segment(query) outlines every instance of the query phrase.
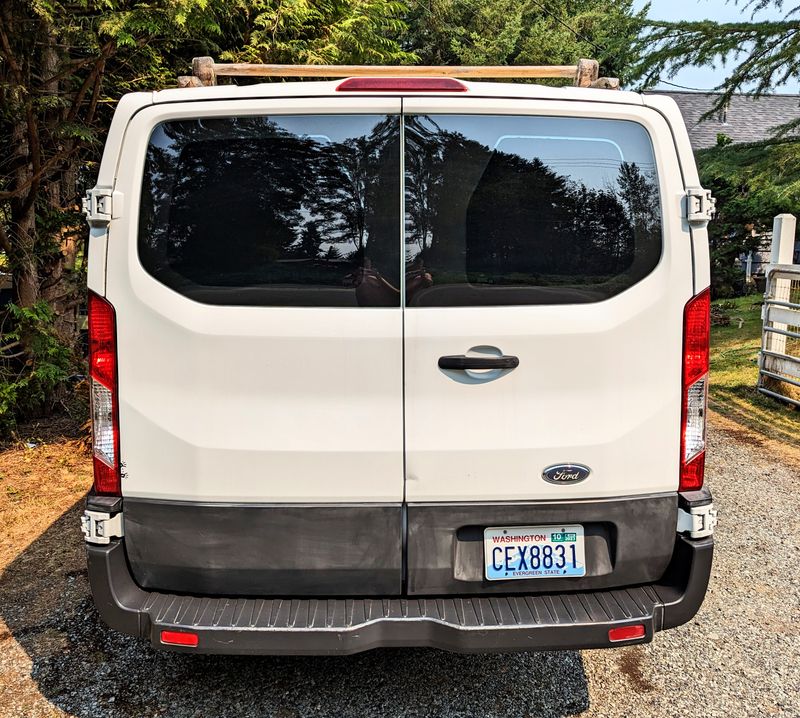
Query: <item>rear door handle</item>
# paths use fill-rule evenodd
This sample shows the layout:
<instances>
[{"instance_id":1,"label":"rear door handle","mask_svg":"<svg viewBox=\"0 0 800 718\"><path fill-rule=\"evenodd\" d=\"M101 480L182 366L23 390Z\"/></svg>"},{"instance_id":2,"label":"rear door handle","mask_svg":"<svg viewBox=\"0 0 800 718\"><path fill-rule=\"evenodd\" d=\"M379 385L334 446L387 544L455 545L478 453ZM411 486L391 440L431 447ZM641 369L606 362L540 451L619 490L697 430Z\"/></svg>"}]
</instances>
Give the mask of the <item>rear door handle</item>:
<instances>
[{"instance_id":1,"label":"rear door handle","mask_svg":"<svg viewBox=\"0 0 800 718\"><path fill-rule=\"evenodd\" d=\"M455 355L453 356L443 356L439 358L438 363L439 368L453 370L477 370L500 369L511 369L516 368L519 364L519 360L517 356L506 355L498 357L476 357L461 355Z\"/></svg>"}]
</instances>

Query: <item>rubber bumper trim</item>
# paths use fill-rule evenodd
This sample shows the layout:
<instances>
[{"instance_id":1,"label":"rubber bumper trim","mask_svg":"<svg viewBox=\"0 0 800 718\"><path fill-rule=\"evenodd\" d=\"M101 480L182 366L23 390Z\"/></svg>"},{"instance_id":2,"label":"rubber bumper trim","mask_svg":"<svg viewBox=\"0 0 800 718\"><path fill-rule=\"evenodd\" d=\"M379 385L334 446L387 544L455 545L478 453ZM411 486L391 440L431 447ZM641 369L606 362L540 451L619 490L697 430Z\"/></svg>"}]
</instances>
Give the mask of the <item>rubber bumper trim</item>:
<instances>
[{"instance_id":1,"label":"rubber bumper trim","mask_svg":"<svg viewBox=\"0 0 800 718\"><path fill-rule=\"evenodd\" d=\"M691 540L678 536L675 553L663 580L657 583L618 589L552 594L493 596L338 599L300 598L234 598L172 595L141 590L133 581L121 539L104 546L87 545L89 581L99 614L108 625L121 632L149 639L155 647L173 651L224 654L350 654L381 647L426 646L463 653L599 648L651 641L654 633L689 621L699 609L706 591L712 564L713 538ZM162 646L159 638L163 630L189 631L198 635L198 647ZM631 624L644 624L646 636L634 641L610 643L608 629Z\"/></svg>"}]
</instances>

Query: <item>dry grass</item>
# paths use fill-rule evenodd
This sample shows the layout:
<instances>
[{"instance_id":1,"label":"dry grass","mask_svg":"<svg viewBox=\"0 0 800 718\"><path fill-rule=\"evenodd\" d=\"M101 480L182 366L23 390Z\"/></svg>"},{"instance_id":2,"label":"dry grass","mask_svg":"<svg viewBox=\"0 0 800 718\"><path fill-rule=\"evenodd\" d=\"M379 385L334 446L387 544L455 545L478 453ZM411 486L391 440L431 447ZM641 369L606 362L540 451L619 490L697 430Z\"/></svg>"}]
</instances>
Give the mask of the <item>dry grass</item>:
<instances>
[{"instance_id":1,"label":"dry grass","mask_svg":"<svg viewBox=\"0 0 800 718\"><path fill-rule=\"evenodd\" d=\"M27 427L20 435L29 438L20 438L0 449L0 573L20 553L61 515L89 490L92 475L91 460L81 435L71 423L55 422L51 427Z\"/></svg>"},{"instance_id":2,"label":"dry grass","mask_svg":"<svg viewBox=\"0 0 800 718\"><path fill-rule=\"evenodd\" d=\"M750 296L718 302L731 317L731 326L711 327L711 362L709 408L766 438L776 440L785 445L800 448L800 410L763 395L756 390L758 378L758 359L761 341L761 296Z\"/></svg>"}]
</instances>

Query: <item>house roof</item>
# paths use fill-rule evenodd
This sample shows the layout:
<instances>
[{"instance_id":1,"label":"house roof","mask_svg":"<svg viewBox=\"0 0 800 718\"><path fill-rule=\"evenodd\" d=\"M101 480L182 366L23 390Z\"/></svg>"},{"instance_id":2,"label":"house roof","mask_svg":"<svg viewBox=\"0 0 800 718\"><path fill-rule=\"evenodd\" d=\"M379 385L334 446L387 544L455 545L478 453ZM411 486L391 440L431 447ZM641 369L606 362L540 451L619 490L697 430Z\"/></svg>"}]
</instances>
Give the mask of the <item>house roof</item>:
<instances>
[{"instance_id":1,"label":"house roof","mask_svg":"<svg viewBox=\"0 0 800 718\"><path fill-rule=\"evenodd\" d=\"M795 119L800 119L800 95L779 94L763 95L757 98L742 94L733 95L725 111L716 113L706 120L701 121L702 115L710 110L719 96L718 93L684 92L648 92L647 94L666 95L673 98L679 106L688 130L693 149L697 150L717 145L717 133L723 133L736 143L756 142L769 139L774 128Z\"/></svg>"}]
</instances>

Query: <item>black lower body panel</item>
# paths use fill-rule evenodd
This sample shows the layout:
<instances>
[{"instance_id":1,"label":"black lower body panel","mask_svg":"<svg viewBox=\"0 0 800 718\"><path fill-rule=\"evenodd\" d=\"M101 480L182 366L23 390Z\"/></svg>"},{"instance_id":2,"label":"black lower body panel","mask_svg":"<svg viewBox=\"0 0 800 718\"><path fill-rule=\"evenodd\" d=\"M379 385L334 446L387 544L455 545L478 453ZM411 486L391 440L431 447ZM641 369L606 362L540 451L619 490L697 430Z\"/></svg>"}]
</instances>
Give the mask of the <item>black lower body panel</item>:
<instances>
[{"instance_id":1,"label":"black lower body panel","mask_svg":"<svg viewBox=\"0 0 800 718\"><path fill-rule=\"evenodd\" d=\"M222 504L124 498L124 515L127 557L136 583L148 590L218 596L400 596L403 592L403 524L406 520L406 595L495 594L591 590L653 582L662 576L673 554L678 496L672 493L613 499L534 502L407 504L405 518L401 505L354 504L350 505ZM582 523L585 535L586 575L582 577L488 581L484 579L483 532L486 527L553 525Z\"/></svg>"},{"instance_id":2,"label":"black lower body panel","mask_svg":"<svg viewBox=\"0 0 800 718\"><path fill-rule=\"evenodd\" d=\"M678 501L676 493L609 499L508 503L408 504L408 594L413 595L472 594L494 594L591 590L654 582L663 575L673 555ZM488 527L556 525L560 524L583 524L585 539L586 574L582 577L488 581L484 579L483 531Z\"/></svg>"},{"instance_id":3,"label":"black lower body panel","mask_svg":"<svg viewBox=\"0 0 800 718\"><path fill-rule=\"evenodd\" d=\"M456 596L394 598L228 598L171 594L144 590L134 582L126 557L123 539L104 546L87 545L89 578L96 606L104 620L116 630L149 639L154 646L183 652L250 654L349 654L380 647L427 646L461 652L598 648L650 641L654 632L686 622L697 612L705 594L710 574L714 539L673 538L673 556L664 574L658 581L623 588L522 595ZM609 629L632 625L642 626L643 636L619 643L609 640ZM162 640L162 631L185 632L196 638L196 647L169 645Z\"/></svg>"},{"instance_id":4,"label":"black lower body panel","mask_svg":"<svg viewBox=\"0 0 800 718\"><path fill-rule=\"evenodd\" d=\"M402 587L402 509L400 505L356 504L310 505L220 504L124 498L125 543L132 572L137 583L145 589L206 595L251 596L288 595L310 596L375 595L399 595Z\"/></svg>"}]
</instances>

